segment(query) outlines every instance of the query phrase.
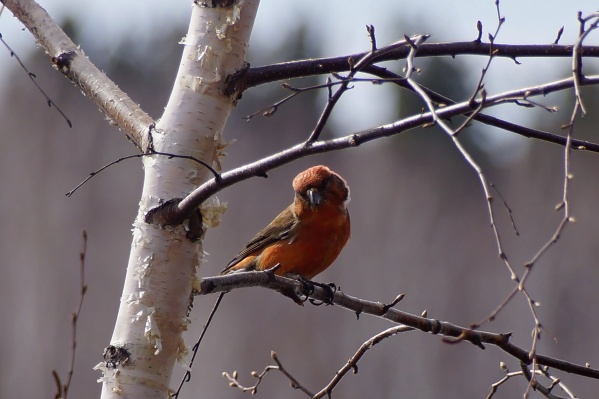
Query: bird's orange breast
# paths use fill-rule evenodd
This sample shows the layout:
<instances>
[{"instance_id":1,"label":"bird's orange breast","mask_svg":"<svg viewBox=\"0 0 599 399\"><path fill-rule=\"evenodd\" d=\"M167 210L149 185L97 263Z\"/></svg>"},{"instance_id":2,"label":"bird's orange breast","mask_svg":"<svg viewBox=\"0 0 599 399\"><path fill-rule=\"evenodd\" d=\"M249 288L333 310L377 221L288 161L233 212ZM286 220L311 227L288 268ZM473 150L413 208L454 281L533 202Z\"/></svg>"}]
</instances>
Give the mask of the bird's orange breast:
<instances>
[{"instance_id":1,"label":"bird's orange breast","mask_svg":"<svg viewBox=\"0 0 599 399\"><path fill-rule=\"evenodd\" d=\"M347 210L337 205L330 204L320 207L316 210L305 210L302 214L299 224L293 234L286 239L271 244L261 250L254 259L256 269L264 270L279 264L282 266L275 272L280 275L293 274L301 276L307 279L311 279L331 265L340 253L350 237L350 220Z\"/></svg>"}]
</instances>

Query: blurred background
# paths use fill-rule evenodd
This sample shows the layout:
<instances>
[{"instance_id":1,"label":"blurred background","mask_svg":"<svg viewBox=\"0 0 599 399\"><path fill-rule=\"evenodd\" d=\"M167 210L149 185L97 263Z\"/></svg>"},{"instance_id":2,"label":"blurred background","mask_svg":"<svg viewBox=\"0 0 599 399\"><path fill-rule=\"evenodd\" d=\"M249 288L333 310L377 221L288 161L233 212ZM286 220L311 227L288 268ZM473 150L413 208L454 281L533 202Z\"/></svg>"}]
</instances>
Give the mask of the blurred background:
<instances>
[{"instance_id":1,"label":"blurred background","mask_svg":"<svg viewBox=\"0 0 599 399\"><path fill-rule=\"evenodd\" d=\"M0 318L0 397L42 398L54 396L53 368L66 378L71 349L71 315L79 298L79 257L82 229L89 235L86 269L87 293L78 327L77 358L70 398L100 395L99 372L93 371L110 339L116 316L142 182L141 164L137 159L121 163L96 176L70 199L63 195L93 171L118 157L135 153L135 149L74 86L54 70L29 33L5 10L0 19L0 32L74 124L72 129L49 107L7 50L0 49L0 215ZM218 194L229 205L220 227L208 232L204 248L210 255L199 271L200 276L214 275L292 199L291 180L298 172L314 164L326 164L346 178L351 188L352 239L337 262L317 280L336 283L346 294L388 303L401 291L407 295L398 308L418 314L427 308L429 316L466 326L487 316L514 286L498 256L479 179L438 128L416 130L349 150L314 156L271 171L268 179L248 180ZM338 307L299 307L275 292L246 288L227 295L196 360L192 380L183 390L182 398L209 397L249 397L229 386L220 372L239 370L241 383L254 384L249 372L265 367L273 349L290 372L311 391L319 391L362 343L391 324L366 315L359 317ZM475 40L477 20L483 23L484 39L497 28L495 1L428 1L381 2L375 6L343 1L262 1L251 42L249 60L253 66L302 58L343 55L370 49L365 24L375 25L379 47L415 33L431 34L430 42ZM42 3L97 65L153 117L160 117L174 79L190 9L190 2L129 1L72 2L57 0ZM599 154L575 152L572 161L571 208L576 220L536 266L527 288L541 306L538 310L544 329L538 352L580 364L599 365L598 318L598 231ZM360 363L358 375L348 375L334 391L335 398L450 397L485 398L492 384L504 376L498 365L503 360L511 371L519 370L518 362L492 346L483 351L469 344L447 345L433 335L411 332L390 339L370 350ZM505 209L496 201L497 222L510 260L520 274L523 266L552 235L562 216L553 209L563 196L563 148L552 144L529 140L476 123L463 134L463 142L511 207L520 235L516 237ZM305 140L326 100L326 92L303 94L269 118L257 117L246 123L243 118L288 94L277 83L246 91L225 128L225 139L235 140L222 164L226 171ZM423 105L417 97L389 85L375 86L359 84L344 96L324 134L326 138L350 133L420 112ZM545 44L554 42L559 27L566 26L560 44L574 43L578 30L574 1L501 1L502 16L507 17L496 42ZM468 98L476 86L486 57L418 59L420 82L458 101ZM521 66L508 59L495 59L484 84L490 94L570 76L570 59L519 59ZM539 99L544 105L559 106L557 114L505 105L487 113L562 135L572 109L571 92ZM533 319L523 298L518 297L484 330L513 333L513 343L529 349ZM583 88L589 115L577 122L576 137L597 142L597 88ZM259 388L259 397L303 398L281 374L272 373ZM196 298L187 343L195 340L216 297ZM598 381L555 372L580 397L596 397ZM527 385L519 378L502 385L495 398L521 397ZM325 81L325 76L291 82L299 86ZM585 73L596 71L595 62L585 59ZM398 72L404 62L385 64ZM586 44L598 44L597 35L591 35Z\"/></svg>"}]
</instances>

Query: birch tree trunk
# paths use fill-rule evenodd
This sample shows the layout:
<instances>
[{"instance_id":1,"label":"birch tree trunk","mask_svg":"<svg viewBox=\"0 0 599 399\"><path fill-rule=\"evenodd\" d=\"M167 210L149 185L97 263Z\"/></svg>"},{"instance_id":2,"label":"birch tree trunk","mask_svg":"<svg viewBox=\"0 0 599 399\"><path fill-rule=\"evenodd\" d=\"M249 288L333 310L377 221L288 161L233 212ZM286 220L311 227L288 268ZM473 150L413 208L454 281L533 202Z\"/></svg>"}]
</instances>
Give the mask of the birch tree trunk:
<instances>
[{"instance_id":1,"label":"birch tree trunk","mask_svg":"<svg viewBox=\"0 0 599 399\"><path fill-rule=\"evenodd\" d=\"M134 224L133 237L124 288L111 345L127 351L127 360L123 359L118 369L101 367L104 374L102 398L167 398L175 361L185 355L181 334L186 329L193 279L202 255L201 240L187 238L188 225L164 226L145 223L144 216L149 210L172 198L183 197L206 180L208 171L192 160L154 155L143 158L145 176L138 214ZM216 6L217 1L194 4L188 33L182 42L185 46L173 90L163 116L151 132L151 141L156 151L192 156L211 164L216 159L223 127L234 104L232 100L223 95L224 78L244 65L250 34L260 0L240 0Z\"/></svg>"}]
</instances>

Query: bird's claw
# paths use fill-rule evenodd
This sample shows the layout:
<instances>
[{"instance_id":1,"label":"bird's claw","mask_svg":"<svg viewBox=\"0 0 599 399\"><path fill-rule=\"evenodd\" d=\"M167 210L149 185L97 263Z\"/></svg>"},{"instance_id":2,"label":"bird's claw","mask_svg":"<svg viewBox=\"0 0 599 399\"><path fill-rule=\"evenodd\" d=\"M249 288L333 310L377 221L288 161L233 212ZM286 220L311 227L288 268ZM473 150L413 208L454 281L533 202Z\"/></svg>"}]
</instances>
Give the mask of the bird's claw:
<instances>
[{"instance_id":1,"label":"bird's claw","mask_svg":"<svg viewBox=\"0 0 599 399\"><path fill-rule=\"evenodd\" d=\"M329 305L333 304L334 294L338 291L338 287L333 283L328 283L326 284L313 281L306 278L300 275L294 275L289 275L287 276L296 279L300 283L300 287L299 291L302 302L308 301L315 306L319 306L323 304ZM327 299L322 301L311 298L309 298L315 291L315 286L322 288L325 292Z\"/></svg>"},{"instance_id":2,"label":"bird's claw","mask_svg":"<svg viewBox=\"0 0 599 399\"><path fill-rule=\"evenodd\" d=\"M297 276L297 280L299 281L300 285L300 290L304 303L314 292L314 282L311 281L301 276Z\"/></svg>"},{"instance_id":3,"label":"bird's claw","mask_svg":"<svg viewBox=\"0 0 599 399\"><path fill-rule=\"evenodd\" d=\"M326 300L318 300L310 298L310 303L316 306L324 305L333 305L334 295L338 290L338 287L333 283L329 283L325 284L316 282L310 282L314 285L318 286L324 290L327 298Z\"/></svg>"}]
</instances>

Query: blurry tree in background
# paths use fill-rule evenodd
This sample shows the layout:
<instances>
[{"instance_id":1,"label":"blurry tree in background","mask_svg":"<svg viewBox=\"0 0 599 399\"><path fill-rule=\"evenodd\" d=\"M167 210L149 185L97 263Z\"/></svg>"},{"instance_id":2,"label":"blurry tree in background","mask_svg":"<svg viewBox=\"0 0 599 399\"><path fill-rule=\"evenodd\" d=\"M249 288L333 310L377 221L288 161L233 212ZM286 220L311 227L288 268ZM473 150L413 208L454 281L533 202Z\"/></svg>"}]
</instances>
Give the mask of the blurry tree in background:
<instances>
[{"instance_id":1,"label":"blurry tree in background","mask_svg":"<svg viewBox=\"0 0 599 399\"><path fill-rule=\"evenodd\" d=\"M68 130L47 107L20 68L3 71L0 104L0 181L4 187L0 202L4 219L0 234L1 293L0 314L6 322L1 335L0 398L51 396L55 389L50 370L66 374L71 344L70 314L78 299L78 250L82 228L89 232L86 272L88 289L79 322L74 381L68 395L73 398L99 394L98 373L90 370L97 364L113 330L131 238L130 225L137 208L142 180L138 160L121 162L97 176L68 200L63 194L97 167L136 151L74 86L50 68L40 51L23 60L45 90L74 123ZM215 276L246 241L291 199L290 179L302 169L321 162L340 172L351 186L352 239L337 262L317 279L335 282L348 295L389 304L399 292L407 295L396 307L416 315L426 309L429 317L465 326L486 318L516 285L500 260L478 178L440 127L430 125L344 151L329 152L301 159L270 172L268 179L247 180L218 193L229 205L220 227L209 231L203 244L209 256L198 272L201 277ZM274 350L287 370L305 387L314 393L325 387L363 342L391 326L389 321L342 310L339 306L299 307L276 292L256 288L232 291L226 298L203 343L190 380L179 397L246 397L250 394L229 387L220 372L238 370L240 383L250 386L256 382L249 373L273 362L268 355ZM544 328L534 353L596 367L599 356L594 305L599 301L596 233L599 221L595 198L599 195L598 156L592 151L572 152L569 198L575 222L568 225L559 239L539 261L525 286L533 299L542 305L535 310ZM359 374L346 376L333 392L333 397L453 397L486 398L493 384L507 375L498 363L503 361L510 372L521 372L519 361L489 344L484 351L469 343L449 344L437 336L412 332L389 338L366 353L358 365ZM519 151L484 145L494 128L475 122L459 136L511 209L519 235L515 234L502 199L493 191L496 222L506 254L520 276L524 266L551 237L562 217L554 208L562 200L564 179L564 147L540 140L520 139L511 142ZM326 90L303 92L268 118L257 116L246 122L244 117L272 104L289 93L273 84L247 90L229 119L224 136L237 141L227 148L222 168L227 171L303 142L311 131L326 101ZM103 46L84 45L88 57L151 115L158 118L166 102L179 61L181 30L162 30L145 42L123 40L107 58ZM414 59L421 71L415 81L458 102L471 97L480 75L460 66L460 57ZM483 330L512 334L511 343L530 351L535 323L524 297L518 293ZM308 58L319 53L318 43L306 41L305 28L289 33L283 45L267 54L251 54L252 66ZM544 104L559 105L559 113L530 109L538 119L532 127L563 136L575 100L571 90L567 95L553 94L541 100ZM592 85L581 90L588 113L575 124L575 137L596 142L597 87ZM398 88L398 95L376 99L394 103L398 113L392 121L428 111L420 96ZM559 377L577 398L594 397L598 380L549 368L550 375ZM307 397L301 391L292 391L285 376L271 372L258 387L259 397ZM185 340L189 344L195 340L215 297L197 296ZM530 383L518 375L498 387L495 398L521 397ZM350 134L331 123L326 127L323 139ZM290 82L297 88L323 82L323 78L307 77ZM78 33L74 19L64 27L73 39ZM492 149L517 152L523 156L500 157ZM184 371L180 366L169 387L175 388ZM456 130L466 118L454 116L450 126ZM360 96L362 82L345 95ZM559 397L572 397L557 386L552 392ZM404 59L389 68L401 74ZM407 34L400 26L397 37Z\"/></svg>"}]
</instances>

